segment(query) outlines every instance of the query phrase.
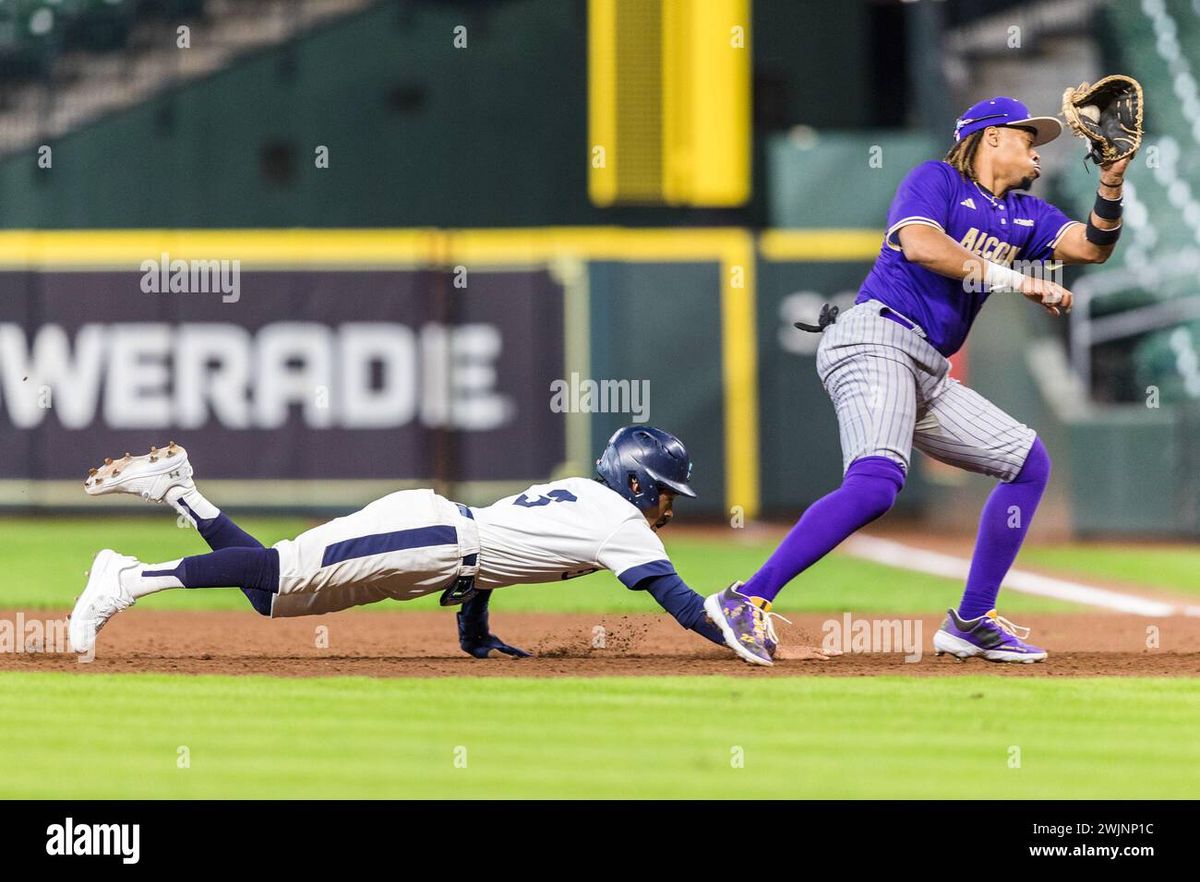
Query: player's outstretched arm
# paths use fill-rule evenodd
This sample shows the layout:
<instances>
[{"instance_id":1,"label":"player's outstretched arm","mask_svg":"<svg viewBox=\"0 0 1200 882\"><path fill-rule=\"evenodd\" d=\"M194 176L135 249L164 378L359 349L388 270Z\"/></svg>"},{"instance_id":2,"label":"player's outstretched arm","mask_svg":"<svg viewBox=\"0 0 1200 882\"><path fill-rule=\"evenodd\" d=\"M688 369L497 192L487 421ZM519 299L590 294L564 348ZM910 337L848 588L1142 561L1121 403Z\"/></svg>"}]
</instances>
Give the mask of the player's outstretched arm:
<instances>
[{"instance_id":1,"label":"player's outstretched arm","mask_svg":"<svg viewBox=\"0 0 1200 882\"><path fill-rule=\"evenodd\" d=\"M988 262L971 252L944 232L926 224L911 224L900 228L897 234L905 259L933 272L954 279L982 278Z\"/></svg>"},{"instance_id":2,"label":"player's outstretched arm","mask_svg":"<svg viewBox=\"0 0 1200 882\"><path fill-rule=\"evenodd\" d=\"M1097 197L1087 223L1074 225L1063 234L1054 250L1054 259L1069 264L1093 264L1104 263L1114 251L1121 227L1123 188L1123 178L1133 156L1119 161L1102 165Z\"/></svg>"},{"instance_id":3,"label":"player's outstretched arm","mask_svg":"<svg viewBox=\"0 0 1200 882\"><path fill-rule=\"evenodd\" d=\"M492 590L482 588L463 604L457 616L460 645L464 651L476 658L486 658L494 651L515 657L529 657L531 654L521 649L509 645L490 633L488 607Z\"/></svg>"},{"instance_id":4,"label":"player's outstretched arm","mask_svg":"<svg viewBox=\"0 0 1200 882\"><path fill-rule=\"evenodd\" d=\"M978 285L991 292L1020 292L1026 297L1041 304L1054 316L1070 310L1073 298L1071 292L1051 280L1022 274L1008 267L991 262L974 254L940 230L921 224L911 224L898 230L898 237L906 259L941 275L960 280L966 285Z\"/></svg>"},{"instance_id":5,"label":"player's outstretched arm","mask_svg":"<svg viewBox=\"0 0 1200 882\"><path fill-rule=\"evenodd\" d=\"M655 576L644 579L635 586L635 590L645 590L686 629L694 631L720 646L726 645L719 628L709 620L704 609L704 598L686 585L676 572L665 575Z\"/></svg>"}]
</instances>

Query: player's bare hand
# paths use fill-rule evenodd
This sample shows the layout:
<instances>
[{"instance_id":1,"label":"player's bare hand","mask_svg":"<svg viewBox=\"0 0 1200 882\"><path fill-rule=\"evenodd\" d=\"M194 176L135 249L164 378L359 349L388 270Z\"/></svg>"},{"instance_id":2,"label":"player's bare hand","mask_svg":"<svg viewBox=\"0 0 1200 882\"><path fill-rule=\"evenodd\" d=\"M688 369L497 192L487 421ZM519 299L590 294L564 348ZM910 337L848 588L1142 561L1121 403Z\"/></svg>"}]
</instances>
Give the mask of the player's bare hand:
<instances>
[{"instance_id":1,"label":"player's bare hand","mask_svg":"<svg viewBox=\"0 0 1200 882\"><path fill-rule=\"evenodd\" d=\"M1131 162L1136 155L1136 153L1123 159L1101 165L1101 182L1107 186L1115 187L1120 185L1128 167Z\"/></svg>"},{"instance_id":2,"label":"player's bare hand","mask_svg":"<svg viewBox=\"0 0 1200 882\"><path fill-rule=\"evenodd\" d=\"M776 650L775 660L824 661L842 655L842 651L834 650L824 650L820 647L810 646L781 647Z\"/></svg>"},{"instance_id":3,"label":"player's bare hand","mask_svg":"<svg viewBox=\"0 0 1200 882\"><path fill-rule=\"evenodd\" d=\"M1029 299L1041 304L1051 315L1058 316L1070 311L1073 301L1072 292L1052 281L1031 276L1027 276L1022 286L1022 293Z\"/></svg>"}]
</instances>

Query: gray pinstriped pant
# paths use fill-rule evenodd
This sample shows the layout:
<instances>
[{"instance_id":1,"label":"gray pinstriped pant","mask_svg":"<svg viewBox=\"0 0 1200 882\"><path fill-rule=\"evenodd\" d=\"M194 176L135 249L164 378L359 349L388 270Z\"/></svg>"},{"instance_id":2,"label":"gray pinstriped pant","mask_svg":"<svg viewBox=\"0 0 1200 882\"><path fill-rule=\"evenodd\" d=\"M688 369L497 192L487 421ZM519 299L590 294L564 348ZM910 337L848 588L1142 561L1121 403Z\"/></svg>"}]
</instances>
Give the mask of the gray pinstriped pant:
<instances>
[{"instance_id":1,"label":"gray pinstriped pant","mask_svg":"<svg viewBox=\"0 0 1200 882\"><path fill-rule=\"evenodd\" d=\"M838 416L844 472L856 458L880 455L895 460L907 473L913 447L942 462L1007 481L1013 480L1021 469L1037 434L971 389L949 377L950 362L928 343L919 330L911 330L878 314L884 304L874 300L852 306L824 330L816 361L819 375L834 404Z\"/></svg>"}]
</instances>

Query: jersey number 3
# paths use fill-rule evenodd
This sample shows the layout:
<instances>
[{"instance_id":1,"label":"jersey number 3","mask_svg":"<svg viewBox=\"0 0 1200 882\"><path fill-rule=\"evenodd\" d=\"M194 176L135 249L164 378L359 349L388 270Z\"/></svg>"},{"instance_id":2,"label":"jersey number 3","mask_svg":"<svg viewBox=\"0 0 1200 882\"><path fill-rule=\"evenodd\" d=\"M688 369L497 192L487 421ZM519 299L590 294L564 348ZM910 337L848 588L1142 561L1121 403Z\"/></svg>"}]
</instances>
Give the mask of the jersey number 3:
<instances>
[{"instance_id":1,"label":"jersey number 3","mask_svg":"<svg viewBox=\"0 0 1200 882\"><path fill-rule=\"evenodd\" d=\"M527 499L525 493L514 500L514 504L524 507L539 507L547 505L553 502L573 502L577 501L577 496L564 489L556 489L551 491L545 496L539 496L533 499Z\"/></svg>"}]
</instances>

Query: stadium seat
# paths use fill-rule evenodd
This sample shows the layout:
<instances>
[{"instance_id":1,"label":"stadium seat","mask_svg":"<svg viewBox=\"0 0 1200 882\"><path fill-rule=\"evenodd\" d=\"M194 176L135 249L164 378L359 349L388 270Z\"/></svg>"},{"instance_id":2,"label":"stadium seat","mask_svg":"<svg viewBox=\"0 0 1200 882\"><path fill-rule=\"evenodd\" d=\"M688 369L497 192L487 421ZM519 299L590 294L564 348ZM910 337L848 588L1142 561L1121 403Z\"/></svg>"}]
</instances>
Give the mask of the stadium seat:
<instances>
[{"instance_id":1,"label":"stadium seat","mask_svg":"<svg viewBox=\"0 0 1200 882\"><path fill-rule=\"evenodd\" d=\"M1115 3L1107 8L1109 31L1124 35L1121 56L1108 65L1137 77L1146 91L1146 140L1126 188L1125 234L1112 260L1100 267L1088 268L1086 276L1118 280L1092 301L1091 316L1100 317L1179 298L1200 297L1200 281L1189 274L1155 281L1152 288L1136 279L1138 269L1154 266L1167 258L1200 250L1200 187L1192 183L1200 180L1200 8L1190 0L1148 0L1144 3ZM1150 332L1126 343L1139 390L1156 385L1164 402L1200 399L1200 379L1191 375L1200 342L1200 326L1183 325ZM1086 214L1091 205L1097 175L1065 174L1059 184L1078 217Z\"/></svg>"},{"instance_id":2,"label":"stadium seat","mask_svg":"<svg viewBox=\"0 0 1200 882\"><path fill-rule=\"evenodd\" d=\"M124 47L138 18L176 19L200 16L204 13L205 0L0 0L0 76L9 81L48 76L61 52L76 49L97 53L115 52Z\"/></svg>"}]
</instances>

